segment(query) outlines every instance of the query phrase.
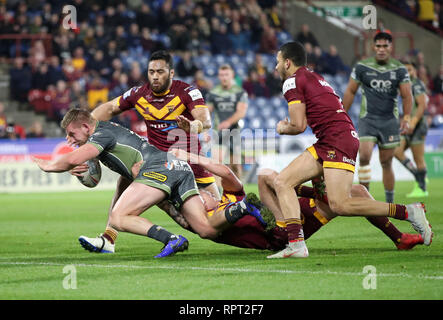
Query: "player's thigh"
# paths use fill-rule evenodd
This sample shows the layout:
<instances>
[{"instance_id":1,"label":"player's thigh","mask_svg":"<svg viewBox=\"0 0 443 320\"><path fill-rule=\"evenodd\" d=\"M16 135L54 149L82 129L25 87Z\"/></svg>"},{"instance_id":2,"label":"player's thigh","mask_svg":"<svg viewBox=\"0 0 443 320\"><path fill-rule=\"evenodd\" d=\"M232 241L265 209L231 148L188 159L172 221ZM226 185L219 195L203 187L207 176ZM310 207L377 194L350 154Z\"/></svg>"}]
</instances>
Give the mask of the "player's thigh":
<instances>
[{"instance_id":1,"label":"player's thigh","mask_svg":"<svg viewBox=\"0 0 443 320\"><path fill-rule=\"evenodd\" d=\"M118 216L133 215L139 215L152 206L160 202L165 199L167 195L165 191L137 182L132 182L121 195L115 205L112 211L111 215L114 217Z\"/></svg>"},{"instance_id":2,"label":"player's thigh","mask_svg":"<svg viewBox=\"0 0 443 320\"><path fill-rule=\"evenodd\" d=\"M350 171L341 169L333 168L324 168L324 176L329 204L332 210L335 211L351 197L351 190L353 185L353 181L354 173Z\"/></svg>"},{"instance_id":3,"label":"player's thigh","mask_svg":"<svg viewBox=\"0 0 443 320\"><path fill-rule=\"evenodd\" d=\"M194 231L198 233L200 237L205 238L215 238L217 235L217 231L211 226L207 217L207 214L200 196L194 195L186 199L181 208L181 212L185 218L188 223L190 224Z\"/></svg>"},{"instance_id":4,"label":"player's thigh","mask_svg":"<svg viewBox=\"0 0 443 320\"><path fill-rule=\"evenodd\" d=\"M278 174L274 181L275 188L277 189L282 187L287 188L294 188L295 186L305 182L316 176L320 175L323 171L323 167L321 165L308 151L305 151L295 159L284 169Z\"/></svg>"}]
</instances>

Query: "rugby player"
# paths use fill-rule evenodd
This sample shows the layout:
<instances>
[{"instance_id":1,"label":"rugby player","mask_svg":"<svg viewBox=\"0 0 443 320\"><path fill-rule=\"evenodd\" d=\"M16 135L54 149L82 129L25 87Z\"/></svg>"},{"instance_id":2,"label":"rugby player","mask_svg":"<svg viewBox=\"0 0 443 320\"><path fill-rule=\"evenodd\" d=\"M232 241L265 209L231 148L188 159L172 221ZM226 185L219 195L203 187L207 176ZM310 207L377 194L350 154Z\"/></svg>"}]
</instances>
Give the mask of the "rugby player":
<instances>
[{"instance_id":1,"label":"rugby player","mask_svg":"<svg viewBox=\"0 0 443 320\"><path fill-rule=\"evenodd\" d=\"M302 44L295 42L290 42L283 45L278 51L276 68L283 82L283 94L288 103L289 119L281 120L277 125L278 134L295 135L304 132L308 124L316 136L317 142L306 150L277 175L274 182L276 193L288 233L288 247L268 258L308 257L309 253L305 243L300 214L300 206L293 188L315 177L323 176L328 193L329 206L334 213L342 215L383 216L410 221L415 230L422 235L425 245L430 245L432 237L432 231L426 218L424 206L420 203L405 205L379 202L369 198L361 197L351 197L351 192L356 158L359 146L358 137L351 120L343 108L341 101L330 85L320 76L306 67L306 52Z\"/></svg>"},{"instance_id":2,"label":"rugby player","mask_svg":"<svg viewBox=\"0 0 443 320\"><path fill-rule=\"evenodd\" d=\"M191 168L186 161L182 161L148 143L147 141L128 129L111 122L98 121L86 110L75 108L68 111L60 124L66 131L68 143L78 146L75 150L54 160L50 161L37 158L32 158L42 170L48 172L64 172L72 169L96 157L105 165L131 182L113 205L108 223L113 229L149 237L164 243L165 247L157 257L164 257L187 249L189 243L185 237L174 235L139 215L152 206L166 199L173 203L180 211L192 228L201 238L213 238L217 236L217 230L209 224L203 204L200 198ZM102 250L106 242L106 238L102 237L102 246L91 245Z\"/></svg>"},{"instance_id":3,"label":"rugby player","mask_svg":"<svg viewBox=\"0 0 443 320\"><path fill-rule=\"evenodd\" d=\"M391 57L392 47L392 37L389 33L379 32L374 36L374 46L375 56L358 62L352 71L347 88L344 94L343 101L344 110L349 111L358 88L362 87L362 101L359 119L359 137L360 141L359 154L359 182L369 189L371 174L370 162L375 143L379 148L379 160L381 165L386 202L392 203L394 199L395 176L392 167L392 161L395 149L400 143L400 134L410 133L411 108L413 100L409 75L404 65ZM398 90L401 94L403 105L403 117L400 122L397 104Z\"/></svg>"},{"instance_id":4,"label":"rugby player","mask_svg":"<svg viewBox=\"0 0 443 320\"><path fill-rule=\"evenodd\" d=\"M216 114L219 122L217 127L218 133L218 148L217 153L220 163L229 163L229 166L233 171L237 177L242 178L241 150L241 138L239 121L246 116L248 105L248 96L246 91L235 83L234 75L234 71L229 64L222 64L218 70L218 77L220 84L211 89L206 97L206 101L210 111ZM214 151L214 144L211 150ZM230 161L225 161L226 157Z\"/></svg>"},{"instance_id":5,"label":"rugby player","mask_svg":"<svg viewBox=\"0 0 443 320\"><path fill-rule=\"evenodd\" d=\"M410 62L405 62L404 64L407 69L411 79L412 92L414 99L413 101L412 116L410 124L411 134L401 135L400 146L396 148L394 156L401 162L403 166L407 169L415 176L416 184L413 191L405 196L410 197L428 197L428 192L426 186L426 172L427 174L426 163L424 157L424 145L428 129L428 125L424 114L427 106L428 98L425 85L417 76L417 69L414 63ZM411 149L416 167L412 162L405 154L405 152L409 147Z\"/></svg>"}]
</instances>

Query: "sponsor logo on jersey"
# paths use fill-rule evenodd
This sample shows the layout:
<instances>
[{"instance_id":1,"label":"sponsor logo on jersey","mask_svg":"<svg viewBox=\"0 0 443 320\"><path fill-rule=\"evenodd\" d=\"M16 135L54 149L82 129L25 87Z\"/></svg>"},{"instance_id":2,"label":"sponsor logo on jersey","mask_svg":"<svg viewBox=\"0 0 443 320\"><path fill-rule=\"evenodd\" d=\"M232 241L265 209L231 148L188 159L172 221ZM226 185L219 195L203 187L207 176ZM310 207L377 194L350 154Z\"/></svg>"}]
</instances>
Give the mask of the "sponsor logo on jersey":
<instances>
[{"instance_id":1,"label":"sponsor logo on jersey","mask_svg":"<svg viewBox=\"0 0 443 320\"><path fill-rule=\"evenodd\" d=\"M284 96L286 92L292 89L295 89L296 87L296 79L293 77L291 77L284 82L282 91Z\"/></svg>"},{"instance_id":2,"label":"sponsor logo on jersey","mask_svg":"<svg viewBox=\"0 0 443 320\"><path fill-rule=\"evenodd\" d=\"M354 164L356 164L354 160L350 159L345 156L343 156L342 161L350 164L354 166L356 165Z\"/></svg>"},{"instance_id":3,"label":"sponsor logo on jersey","mask_svg":"<svg viewBox=\"0 0 443 320\"><path fill-rule=\"evenodd\" d=\"M188 93L192 100L194 101L200 99L204 98L203 97L200 91L201 90L195 89L192 90Z\"/></svg>"},{"instance_id":4,"label":"sponsor logo on jersey","mask_svg":"<svg viewBox=\"0 0 443 320\"><path fill-rule=\"evenodd\" d=\"M190 167L187 162L183 160L174 159L170 161L166 161L164 165L168 170L187 171L192 171Z\"/></svg>"},{"instance_id":5,"label":"sponsor logo on jersey","mask_svg":"<svg viewBox=\"0 0 443 320\"><path fill-rule=\"evenodd\" d=\"M150 171L148 172L144 172L143 175L145 177L160 181L161 182L165 182L167 180L167 176L154 171Z\"/></svg>"},{"instance_id":6,"label":"sponsor logo on jersey","mask_svg":"<svg viewBox=\"0 0 443 320\"><path fill-rule=\"evenodd\" d=\"M370 86L377 91L381 92L385 92L389 91L392 87L392 82L389 80L376 79L372 79L370 82Z\"/></svg>"}]
</instances>

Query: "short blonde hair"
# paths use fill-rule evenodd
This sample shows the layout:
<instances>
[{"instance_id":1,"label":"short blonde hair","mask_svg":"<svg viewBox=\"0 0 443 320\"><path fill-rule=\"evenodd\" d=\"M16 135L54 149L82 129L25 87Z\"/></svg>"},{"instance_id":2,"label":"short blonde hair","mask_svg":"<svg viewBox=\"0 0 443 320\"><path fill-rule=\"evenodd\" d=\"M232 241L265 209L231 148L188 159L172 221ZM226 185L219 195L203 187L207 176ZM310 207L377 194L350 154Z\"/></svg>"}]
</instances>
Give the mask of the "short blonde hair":
<instances>
[{"instance_id":1,"label":"short blonde hair","mask_svg":"<svg viewBox=\"0 0 443 320\"><path fill-rule=\"evenodd\" d=\"M69 110L68 111L63 118L60 124L63 129L67 129L66 128L70 123L78 121L84 122L91 123L95 120L94 119L89 111L81 108L73 108Z\"/></svg>"}]
</instances>

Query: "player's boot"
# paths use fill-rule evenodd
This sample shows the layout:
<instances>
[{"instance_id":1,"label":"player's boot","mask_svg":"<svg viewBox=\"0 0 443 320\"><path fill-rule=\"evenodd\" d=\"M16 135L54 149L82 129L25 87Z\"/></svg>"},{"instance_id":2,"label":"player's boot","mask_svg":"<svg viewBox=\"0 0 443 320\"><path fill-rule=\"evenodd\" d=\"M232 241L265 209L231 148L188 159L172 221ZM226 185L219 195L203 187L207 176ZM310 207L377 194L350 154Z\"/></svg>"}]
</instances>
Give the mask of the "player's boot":
<instances>
[{"instance_id":1,"label":"player's boot","mask_svg":"<svg viewBox=\"0 0 443 320\"><path fill-rule=\"evenodd\" d=\"M396 247L400 250L409 250L419 244L423 244L424 242L423 237L419 234L415 234L403 233L400 239L400 242L396 244Z\"/></svg>"},{"instance_id":2,"label":"player's boot","mask_svg":"<svg viewBox=\"0 0 443 320\"><path fill-rule=\"evenodd\" d=\"M180 235L179 236L171 239L163 248L159 254L154 257L157 258L161 258L174 255L175 253L184 251L188 249L189 245L189 244L188 240L184 237Z\"/></svg>"},{"instance_id":3,"label":"player's boot","mask_svg":"<svg viewBox=\"0 0 443 320\"><path fill-rule=\"evenodd\" d=\"M425 214L426 212L424 203L417 203L406 205L408 216L407 221L411 222L412 226L422 237L425 245L429 246L432 241L433 233L430 225L427 219Z\"/></svg>"},{"instance_id":4,"label":"player's boot","mask_svg":"<svg viewBox=\"0 0 443 320\"><path fill-rule=\"evenodd\" d=\"M291 242L287 244L286 248L281 251L269 256L267 256L268 259L281 258L305 258L309 256L307 245L306 247L305 241L299 241L295 242Z\"/></svg>"},{"instance_id":5,"label":"player's boot","mask_svg":"<svg viewBox=\"0 0 443 320\"><path fill-rule=\"evenodd\" d=\"M115 251L115 244L113 244L107 239L101 235L99 235L99 236L95 238L91 238L84 236L80 236L78 240L83 248L91 252L102 253L114 253Z\"/></svg>"},{"instance_id":6,"label":"player's boot","mask_svg":"<svg viewBox=\"0 0 443 320\"><path fill-rule=\"evenodd\" d=\"M410 193L405 196L408 198L413 198L428 197L429 194L428 191L425 191L419 187L418 183L417 182L414 188Z\"/></svg>"}]
</instances>

